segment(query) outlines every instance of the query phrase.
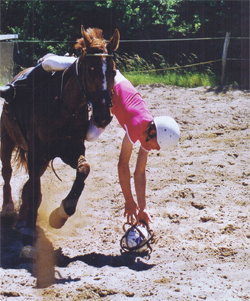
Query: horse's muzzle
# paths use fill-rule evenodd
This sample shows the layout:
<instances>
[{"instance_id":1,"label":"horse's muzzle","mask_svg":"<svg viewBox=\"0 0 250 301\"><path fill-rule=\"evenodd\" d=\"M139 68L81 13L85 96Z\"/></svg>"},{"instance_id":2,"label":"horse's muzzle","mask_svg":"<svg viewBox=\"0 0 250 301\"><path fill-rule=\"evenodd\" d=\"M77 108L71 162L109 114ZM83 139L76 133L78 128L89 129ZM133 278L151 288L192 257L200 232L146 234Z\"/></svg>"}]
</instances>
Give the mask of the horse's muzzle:
<instances>
[{"instance_id":1,"label":"horse's muzzle","mask_svg":"<svg viewBox=\"0 0 250 301\"><path fill-rule=\"evenodd\" d=\"M105 128L111 121L113 117L113 116L110 115L105 117L101 116L94 116L93 120L93 124L98 127L101 128Z\"/></svg>"},{"instance_id":2,"label":"horse's muzzle","mask_svg":"<svg viewBox=\"0 0 250 301\"><path fill-rule=\"evenodd\" d=\"M105 90L101 91L95 92L92 95L92 99L95 99L92 103L93 117L93 124L98 127L103 128L105 128L111 121L113 116L112 115L111 111L112 103L111 98L112 100L112 95L109 91Z\"/></svg>"}]
</instances>

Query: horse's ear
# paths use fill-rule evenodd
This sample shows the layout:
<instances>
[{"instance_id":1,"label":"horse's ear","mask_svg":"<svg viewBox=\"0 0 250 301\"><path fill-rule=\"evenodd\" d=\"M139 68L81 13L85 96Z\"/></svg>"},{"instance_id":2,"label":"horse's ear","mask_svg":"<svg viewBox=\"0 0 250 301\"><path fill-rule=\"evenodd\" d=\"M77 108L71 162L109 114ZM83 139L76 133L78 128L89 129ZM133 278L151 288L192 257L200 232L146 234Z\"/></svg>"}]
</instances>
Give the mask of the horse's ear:
<instances>
[{"instance_id":1,"label":"horse's ear","mask_svg":"<svg viewBox=\"0 0 250 301\"><path fill-rule=\"evenodd\" d=\"M119 46L120 34L118 29L116 29L114 33L107 46L108 52L111 53L117 50L118 46Z\"/></svg>"},{"instance_id":2,"label":"horse's ear","mask_svg":"<svg viewBox=\"0 0 250 301\"><path fill-rule=\"evenodd\" d=\"M91 39L85 30L82 24L81 27L81 33L84 40L86 49L88 49L90 45L91 41Z\"/></svg>"}]
</instances>

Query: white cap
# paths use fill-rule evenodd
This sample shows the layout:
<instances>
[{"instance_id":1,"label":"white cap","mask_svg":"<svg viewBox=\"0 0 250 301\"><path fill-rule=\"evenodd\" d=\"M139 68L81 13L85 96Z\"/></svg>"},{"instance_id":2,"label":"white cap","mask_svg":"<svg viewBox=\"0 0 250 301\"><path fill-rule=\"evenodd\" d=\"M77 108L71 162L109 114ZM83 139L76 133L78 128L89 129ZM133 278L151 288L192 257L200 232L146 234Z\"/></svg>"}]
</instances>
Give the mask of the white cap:
<instances>
[{"instance_id":1,"label":"white cap","mask_svg":"<svg viewBox=\"0 0 250 301\"><path fill-rule=\"evenodd\" d=\"M159 145L162 150L168 150L173 148L178 142L180 135L180 131L179 127L177 123L172 117L168 116L159 116L161 117L156 117L155 116L154 121L156 128L157 141Z\"/></svg>"}]
</instances>

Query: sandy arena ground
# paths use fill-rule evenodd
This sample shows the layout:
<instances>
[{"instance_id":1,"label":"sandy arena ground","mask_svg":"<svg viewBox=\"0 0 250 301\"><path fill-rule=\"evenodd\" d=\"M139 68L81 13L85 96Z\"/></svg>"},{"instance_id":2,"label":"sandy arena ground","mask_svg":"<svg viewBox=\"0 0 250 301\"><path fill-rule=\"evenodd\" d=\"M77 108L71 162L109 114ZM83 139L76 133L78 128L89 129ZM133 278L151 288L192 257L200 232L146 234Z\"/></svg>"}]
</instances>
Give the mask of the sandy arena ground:
<instances>
[{"instance_id":1,"label":"sandy arena ground","mask_svg":"<svg viewBox=\"0 0 250 301\"><path fill-rule=\"evenodd\" d=\"M65 226L58 231L49 227L48 218L51 211L58 207L61 201L68 193L76 172L57 159L54 162L54 168L63 181L59 181L49 167L42 179L43 202L39 210L38 225L38 257L35 264L20 261L18 255L21 247L20 235L12 229L2 225L1 236L0 300L88 300L218 300L250 300L250 213L250 92L233 89L218 90L203 87L192 89L188 89L159 85L137 86L154 116L161 115L172 115L181 126L181 138L178 147L168 152L151 151L149 156L147 170L147 198L149 210L153 219L152 228L155 234L155 242L150 259L132 255L121 255L119 242L123 234L122 226L126 220L123 216L124 202L117 175L117 165L120 147L124 132L115 119L95 143L86 143L86 157L91 166L91 172L88 178L75 215L69 219ZM20 203L21 189L27 178L23 171L15 171L12 179L13 195L17 210ZM136 144L131 164L134 167L139 144ZM2 190L3 182L1 177L0 207L2 204Z\"/></svg>"}]
</instances>

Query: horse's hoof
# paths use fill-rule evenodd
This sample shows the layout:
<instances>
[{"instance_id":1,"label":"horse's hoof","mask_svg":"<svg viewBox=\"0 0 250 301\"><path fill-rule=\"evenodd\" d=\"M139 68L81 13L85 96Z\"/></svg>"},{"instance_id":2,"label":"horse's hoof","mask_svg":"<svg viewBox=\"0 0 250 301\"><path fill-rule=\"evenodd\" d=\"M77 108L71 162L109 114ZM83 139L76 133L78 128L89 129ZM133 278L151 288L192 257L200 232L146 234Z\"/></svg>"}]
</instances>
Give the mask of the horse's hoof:
<instances>
[{"instance_id":1,"label":"horse's hoof","mask_svg":"<svg viewBox=\"0 0 250 301\"><path fill-rule=\"evenodd\" d=\"M14 208L14 204L10 203L7 204L2 206L2 211L1 215L4 216L9 216L14 214L15 212Z\"/></svg>"},{"instance_id":2,"label":"horse's hoof","mask_svg":"<svg viewBox=\"0 0 250 301\"><path fill-rule=\"evenodd\" d=\"M23 234L24 230L26 227L26 221L23 220L23 221L18 222L15 227L15 230L21 234Z\"/></svg>"},{"instance_id":3,"label":"horse's hoof","mask_svg":"<svg viewBox=\"0 0 250 301\"><path fill-rule=\"evenodd\" d=\"M28 245L26 246L24 246L21 251L19 255L19 258L22 259L31 260L35 260L37 257L37 252L34 246Z\"/></svg>"},{"instance_id":4,"label":"horse's hoof","mask_svg":"<svg viewBox=\"0 0 250 301\"><path fill-rule=\"evenodd\" d=\"M61 217L60 213L60 209L58 208L57 208L50 214L49 221L50 226L56 229L60 229L65 223L67 220L67 218L65 218Z\"/></svg>"}]
</instances>

